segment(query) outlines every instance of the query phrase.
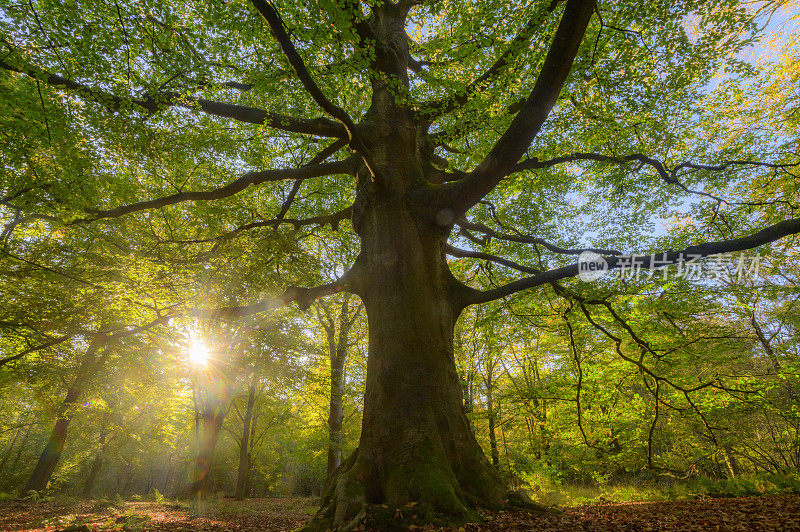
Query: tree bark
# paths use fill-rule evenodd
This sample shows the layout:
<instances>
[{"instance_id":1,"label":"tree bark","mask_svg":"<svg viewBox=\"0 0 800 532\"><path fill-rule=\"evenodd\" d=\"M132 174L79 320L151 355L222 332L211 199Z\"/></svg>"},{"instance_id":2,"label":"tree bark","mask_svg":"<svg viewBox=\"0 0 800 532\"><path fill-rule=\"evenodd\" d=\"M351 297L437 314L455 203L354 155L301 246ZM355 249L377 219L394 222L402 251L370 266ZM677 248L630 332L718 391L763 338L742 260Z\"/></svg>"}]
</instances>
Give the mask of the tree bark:
<instances>
[{"instance_id":1,"label":"tree bark","mask_svg":"<svg viewBox=\"0 0 800 532\"><path fill-rule=\"evenodd\" d=\"M201 430L198 453L195 463L193 479L189 489L190 496L197 496L202 497L210 493L213 487L210 474L213 461L213 457L224 417L224 415L214 415L206 416L204 415L202 419Z\"/></svg>"},{"instance_id":2,"label":"tree bark","mask_svg":"<svg viewBox=\"0 0 800 532\"><path fill-rule=\"evenodd\" d=\"M14 436L6 451L3 456L2 460L0 460L0 474L5 470L5 467L13 451L17 441L20 435L26 427L26 425L18 427L15 431ZM31 424L27 424L28 429Z\"/></svg>"},{"instance_id":3,"label":"tree bark","mask_svg":"<svg viewBox=\"0 0 800 532\"><path fill-rule=\"evenodd\" d=\"M71 421L72 415L70 411L83 391L75 387L70 387L67 391L65 398L58 412L57 419L42 453L23 491L26 493L32 490L41 491L47 488L61 456L67 436L67 430Z\"/></svg>"},{"instance_id":4,"label":"tree bark","mask_svg":"<svg viewBox=\"0 0 800 532\"><path fill-rule=\"evenodd\" d=\"M349 298L345 298L341 308L338 322L339 332L338 339L334 341L334 331L332 327L327 329L329 340L330 370L330 399L328 423L329 439L327 462L327 476L329 479L342 462L343 423L344 415L343 407L344 385L345 374L344 369L349 347L349 333L355 318L349 318Z\"/></svg>"},{"instance_id":5,"label":"tree bark","mask_svg":"<svg viewBox=\"0 0 800 532\"><path fill-rule=\"evenodd\" d=\"M231 404L232 383L222 377L215 379L206 379L204 374L202 383L207 388L204 400L198 388L197 396L201 401L201 408L198 432L198 453L195 463L193 478L188 490L188 496L203 497L210 493L213 487L210 474L213 462L213 457L223 423ZM195 413L197 423L197 414Z\"/></svg>"},{"instance_id":6,"label":"tree bark","mask_svg":"<svg viewBox=\"0 0 800 532\"><path fill-rule=\"evenodd\" d=\"M478 503L497 504L507 496L505 484L483 454L465 414L462 391L454 359L453 341L454 325L462 309L460 301L462 286L452 277L443 254L444 234L437 225L420 223L400 198L390 202L374 197L367 203L366 211L353 221L362 239L362 251L357 263L363 273L362 281L352 288L361 296L367 312L369 331L369 352L362 429L359 448L338 471L323 497L323 508L308 528L338 527L359 513L367 502L399 508L416 501L415 512L430 511L456 517L469 515L468 507Z\"/></svg>"},{"instance_id":7,"label":"tree bark","mask_svg":"<svg viewBox=\"0 0 800 532\"><path fill-rule=\"evenodd\" d=\"M499 451L497 443L495 421L495 414L493 396L493 391L494 383L490 372L486 378L487 393L487 404L488 426L490 445L492 463L495 468L499 468Z\"/></svg>"},{"instance_id":8,"label":"tree bark","mask_svg":"<svg viewBox=\"0 0 800 532\"><path fill-rule=\"evenodd\" d=\"M734 453L729 445L725 445L722 447L724 452L725 462L728 470L730 474L731 478L738 478L741 474L741 469Z\"/></svg>"},{"instance_id":9,"label":"tree bark","mask_svg":"<svg viewBox=\"0 0 800 532\"><path fill-rule=\"evenodd\" d=\"M248 398L246 410L243 422L243 429L239 449L239 465L238 469L235 496L236 500L243 500L248 494L247 485L249 476L250 466L250 455L249 442L251 426L256 396L256 387L254 382L248 386Z\"/></svg>"},{"instance_id":10,"label":"tree bark","mask_svg":"<svg viewBox=\"0 0 800 532\"><path fill-rule=\"evenodd\" d=\"M371 279L362 296L367 310L370 334L364 414L358 457L367 502L400 506L416 500L444 514L464 515L467 502L475 500L499 501L505 494L503 483L490 466L472 432L463 407L461 389L455 365L453 345L454 324L461 311L457 296L457 288L444 260L440 247L443 241L432 227L423 232L407 212L396 212L391 208L376 209L375 215L380 224L366 230L365 248L371 259Z\"/></svg>"},{"instance_id":11,"label":"tree bark","mask_svg":"<svg viewBox=\"0 0 800 532\"><path fill-rule=\"evenodd\" d=\"M83 383L89 378L100 368L101 362L96 352L105 341L103 335L98 335L89 346L82 359L73 382L68 388L65 398L58 410L56 422L43 451L29 479L24 488L24 492L35 491L41 491L47 488L61 456L65 444L67 433L72 417L72 409L83 392Z\"/></svg>"},{"instance_id":12,"label":"tree bark","mask_svg":"<svg viewBox=\"0 0 800 532\"><path fill-rule=\"evenodd\" d=\"M85 482L82 494L85 498L91 494L98 476L102 468L104 459L103 456L107 435L107 426L104 424L101 428L101 430L96 453Z\"/></svg>"},{"instance_id":13,"label":"tree bark","mask_svg":"<svg viewBox=\"0 0 800 532\"><path fill-rule=\"evenodd\" d=\"M344 382L344 365L345 357L334 356L330 361L331 367L331 382L329 415L328 420L329 441L327 459L327 475L331 476L341 463L342 458L343 422L344 415L343 408Z\"/></svg>"}]
</instances>

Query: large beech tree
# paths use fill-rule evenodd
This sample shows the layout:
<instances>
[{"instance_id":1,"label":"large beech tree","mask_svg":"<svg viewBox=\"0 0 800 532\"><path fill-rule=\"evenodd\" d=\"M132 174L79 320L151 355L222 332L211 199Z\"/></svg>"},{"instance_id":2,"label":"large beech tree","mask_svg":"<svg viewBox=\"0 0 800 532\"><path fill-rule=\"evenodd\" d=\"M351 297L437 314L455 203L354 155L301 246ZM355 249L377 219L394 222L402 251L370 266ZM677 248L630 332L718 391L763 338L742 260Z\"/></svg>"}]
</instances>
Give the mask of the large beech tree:
<instances>
[{"instance_id":1,"label":"large beech tree","mask_svg":"<svg viewBox=\"0 0 800 532\"><path fill-rule=\"evenodd\" d=\"M733 1L640 3L585 0L512 2L431 0L271 2L247 2L3 3L4 179L0 196L5 221L4 240L24 239L26 232L84 231L96 238L127 234L130 260L195 262L200 270L255 232L292 230L293 239L318 242L327 224L360 243L360 254L335 282L313 286L312 261L287 257L277 265L285 283L274 295L248 277L254 293L247 302L203 297L202 286L186 290L196 301L181 312L198 317L230 320L293 303L306 310L314 300L343 290L359 295L365 306L369 328L369 357L359 449L339 466L312 526L326 528L358 524L368 503L399 507L415 501L425 510L461 517L473 506L526 502L511 493L478 444L465 414L453 351L453 328L463 309L542 287L580 303L614 311L608 301L584 296L559 281L577 276L582 228L595 213L570 207L570 197L593 197L599 210L630 206L627 241L613 219L594 243L612 269L621 263L610 244L662 252L660 267L689 254L703 256L752 249L800 232L789 192L765 185L753 201L724 196L733 184L754 183L796 163L780 146L790 140L778 124L766 138L713 125L729 108L702 98L717 71L736 78L755 74L735 55L752 41L759 17L778 7L772 2L755 9ZM681 249L656 249L636 223L669 213L669 206L689 197L713 209L713 217L698 209L695 219L713 224L720 209L748 208L752 214L714 239L701 232ZM490 273L479 277L447 258L476 260L504 271L501 283ZM645 352L635 363L658 384L690 392L689 385L662 380L646 366ZM238 257L261 252L255 243L236 248L223 267L235 270Z\"/></svg>"}]
</instances>

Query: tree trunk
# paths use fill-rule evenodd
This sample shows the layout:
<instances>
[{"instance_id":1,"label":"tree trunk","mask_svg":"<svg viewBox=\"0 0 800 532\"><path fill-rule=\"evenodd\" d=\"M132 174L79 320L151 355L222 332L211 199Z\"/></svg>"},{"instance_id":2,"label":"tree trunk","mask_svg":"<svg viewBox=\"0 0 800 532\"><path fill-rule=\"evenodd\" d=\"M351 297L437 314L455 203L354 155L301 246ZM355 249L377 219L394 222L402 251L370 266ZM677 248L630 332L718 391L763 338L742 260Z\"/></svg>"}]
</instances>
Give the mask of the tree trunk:
<instances>
[{"instance_id":1,"label":"tree trunk","mask_svg":"<svg viewBox=\"0 0 800 532\"><path fill-rule=\"evenodd\" d=\"M213 373L207 368L198 375L198 382L194 396L195 403L195 421L198 438L198 452L195 463L192 481L188 487L188 497L203 497L211 492L213 488L210 472L213 464L213 457L223 423L231 405L233 383L215 368Z\"/></svg>"},{"instance_id":2,"label":"tree trunk","mask_svg":"<svg viewBox=\"0 0 800 532\"><path fill-rule=\"evenodd\" d=\"M43 451L24 489L25 494L31 490L41 491L47 488L53 473L60 459L66 439L67 429L71 421L72 415L70 410L81 394L81 390L71 386L67 392L65 399L59 409L56 422Z\"/></svg>"},{"instance_id":3,"label":"tree trunk","mask_svg":"<svg viewBox=\"0 0 800 532\"><path fill-rule=\"evenodd\" d=\"M162 493L169 494L175 490L170 490L171 479L173 475L173 471L174 467L173 463L174 451L172 451L169 456L168 465L164 477L162 485Z\"/></svg>"},{"instance_id":4,"label":"tree trunk","mask_svg":"<svg viewBox=\"0 0 800 532\"><path fill-rule=\"evenodd\" d=\"M198 453L195 463L193 480L189 488L189 496L195 496L202 497L210 493L213 489L210 473L213 461L213 457L224 418L224 413L210 415L203 415L202 419Z\"/></svg>"},{"instance_id":5,"label":"tree trunk","mask_svg":"<svg viewBox=\"0 0 800 532\"><path fill-rule=\"evenodd\" d=\"M329 441L327 459L327 475L331 476L341 463L342 457L343 422L344 414L343 409L344 379L343 375L344 371L344 356L340 358L337 356L331 359L331 377L330 404L328 421Z\"/></svg>"},{"instance_id":6,"label":"tree trunk","mask_svg":"<svg viewBox=\"0 0 800 532\"><path fill-rule=\"evenodd\" d=\"M461 381L463 397L465 412L470 415L473 411L473 400L472 385L471 381L466 378L462 378Z\"/></svg>"},{"instance_id":7,"label":"tree trunk","mask_svg":"<svg viewBox=\"0 0 800 532\"><path fill-rule=\"evenodd\" d=\"M254 407L256 395L256 385L251 383L248 387L248 398L246 410L243 422L243 429L239 449L239 463L235 495L236 500L242 500L248 494L247 483L249 475L250 463L249 440Z\"/></svg>"},{"instance_id":8,"label":"tree trunk","mask_svg":"<svg viewBox=\"0 0 800 532\"><path fill-rule=\"evenodd\" d=\"M2 460L0 460L0 474L5 470L5 467L13 451L17 441L20 435L26 427L24 425L18 427L15 431L14 436L6 451L3 456ZM28 428L30 425L28 423Z\"/></svg>"},{"instance_id":9,"label":"tree trunk","mask_svg":"<svg viewBox=\"0 0 800 532\"><path fill-rule=\"evenodd\" d=\"M490 373L486 378L487 394L487 404L488 426L491 454L492 463L495 468L499 468L499 452L497 443L495 423L495 416L493 396L493 380Z\"/></svg>"},{"instance_id":10,"label":"tree trunk","mask_svg":"<svg viewBox=\"0 0 800 532\"><path fill-rule=\"evenodd\" d=\"M369 352L362 429L359 447L340 470L323 497L323 507L308 528L338 527L359 514L366 502L400 508L417 501L416 514L427 510L458 517L468 515L468 507L476 503L497 504L507 496L505 485L480 448L465 414L461 387L455 364L453 346L454 325L463 307L460 303L461 288L449 272L442 250L443 236L441 229L418 223L400 200L395 204L379 204L363 215L354 217L354 224L362 238L362 251L356 266L363 268L363 281L354 287L366 306L369 329Z\"/></svg>"},{"instance_id":11,"label":"tree trunk","mask_svg":"<svg viewBox=\"0 0 800 532\"><path fill-rule=\"evenodd\" d=\"M741 470L737 459L732 450L730 446L726 445L722 447L724 452L725 462L728 470L730 474L731 478L738 478L741 474Z\"/></svg>"},{"instance_id":12,"label":"tree trunk","mask_svg":"<svg viewBox=\"0 0 800 532\"><path fill-rule=\"evenodd\" d=\"M249 494L252 488L252 483L254 467L254 460L253 458L256 445L258 444L259 438L257 438L257 424L259 420L259 411L254 411L253 417L251 423L249 443L248 454L248 460L249 466L248 475L245 480L246 484L246 490Z\"/></svg>"},{"instance_id":13,"label":"tree trunk","mask_svg":"<svg viewBox=\"0 0 800 532\"><path fill-rule=\"evenodd\" d=\"M105 341L105 337L99 333L89 346L81 361L72 384L68 389L64 400L57 412L56 422L45 447L24 489L25 494L31 490L40 491L46 489L60 459L66 439L67 429L71 421L72 415L71 411L83 391L82 387L84 382L92 376L100 367L102 363L101 359L95 355Z\"/></svg>"},{"instance_id":14,"label":"tree trunk","mask_svg":"<svg viewBox=\"0 0 800 532\"><path fill-rule=\"evenodd\" d=\"M349 332L352 322L348 316L349 306L347 297L342 304L339 320L339 335L336 343L329 341L331 374L330 381L330 399L328 423L329 437L329 442L327 460L327 477L329 478L339 466L342 460L343 422L344 416L343 407L344 385L344 367L347 356L349 344ZM328 336L332 339L333 333L332 328Z\"/></svg>"},{"instance_id":15,"label":"tree trunk","mask_svg":"<svg viewBox=\"0 0 800 532\"><path fill-rule=\"evenodd\" d=\"M103 456L107 435L107 420L102 424L96 453L85 482L82 494L84 497L88 497L92 491L103 464Z\"/></svg>"},{"instance_id":16,"label":"tree trunk","mask_svg":"<svg viewBox=\"0 0 800 532\"><path fill-rule=\"evenodd\" d=\"M19 446L16 454L14 460L13 460L9 469L11 471L16 471L20 461L22 454L25 449L25 445L28 439L30 434L31 428L34 424L29 424L27 429Z\"/></svg>"}]
</instances>

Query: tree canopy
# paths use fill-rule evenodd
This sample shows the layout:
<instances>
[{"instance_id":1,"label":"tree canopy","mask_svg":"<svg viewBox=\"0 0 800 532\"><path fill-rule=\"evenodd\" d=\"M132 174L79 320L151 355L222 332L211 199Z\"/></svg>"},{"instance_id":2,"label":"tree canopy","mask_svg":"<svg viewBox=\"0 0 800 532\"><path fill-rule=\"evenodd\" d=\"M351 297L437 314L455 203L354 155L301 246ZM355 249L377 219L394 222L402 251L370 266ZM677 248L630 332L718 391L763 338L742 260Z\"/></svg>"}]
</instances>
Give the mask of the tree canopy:
<instances>
[{"instance_id":1,"label":"tree canopy","mask_svg":"<svg viewBox=\"0 0 800 532\"><path fill-rule=\"evenodd\" d=\"M237 437L245 459L256 397L282 399L274 375L292 375L315 340L328 347L331 374L346 378L335 346L352 347L356 302L340 310L317 306L323 333L303 332L309 321L295 313L344 291L362 299L369 326L360 443L327 480L314 528L360 523L368 505L420 503L429 512L463 517L478 505L533 504L498 473L497 404L511 403L533 436L534 420L548 434L519 456L547 453L560 432L577 434L599 473L611 461L667 471L687 467L685 452L658 439L663 418L690 418L681 430L706 437L732 465L733 427L720 428L730 411L748 427L762 414L789 432L769 445L780 447L797 435L796 354L797 347L798 121L796 34L776 45L767 42L775 18L794 13L790 2L686 2L404 0L381 2L330 1L56 2L1 3L0 128L0 287L0 363L3 380L24 382L46 397L60 435L84 397L136 372L152 374L155 387L197 331L220 351L216 410L195 405L195 428L215 426L211 454L230 408L241 409ZM493 465L484 456L470 415L474 391L485 399ZM46 485L64 448L50 439L28 485L33 490ZM562 427L550 425L546 405L570 400L575 412ZM329 386L338 399L337 442L341 454L346 381ZM577 277L587 259L612 272L593 283ZM773 47L778 59L755 61L748 54ZM627 412L616 408L617 394L636 396ZM675 453L661 462L657 448ZM276 356L281 370L266 370Z\"/></svg>"}]
</instances>

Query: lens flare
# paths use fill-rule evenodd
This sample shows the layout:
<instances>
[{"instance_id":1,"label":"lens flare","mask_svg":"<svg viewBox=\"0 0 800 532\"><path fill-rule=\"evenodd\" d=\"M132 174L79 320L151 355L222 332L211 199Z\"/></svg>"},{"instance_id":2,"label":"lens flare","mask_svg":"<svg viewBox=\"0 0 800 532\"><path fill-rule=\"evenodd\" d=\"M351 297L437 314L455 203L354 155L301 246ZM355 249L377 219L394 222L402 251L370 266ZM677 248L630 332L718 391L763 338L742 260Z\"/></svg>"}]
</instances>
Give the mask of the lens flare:
<instances>
[{"instance_id":1,"label":"lens flare","mask_svg":"<svg viewBox=\"0 0 800 532\"><path fill-rule=\"evenodd\" d=\"M208 347L198 338L193 337L190 342L188 353L189 360L193 365L202 366L206 366L208 362L210 354Z\"/></svg>"}]
</instances>

